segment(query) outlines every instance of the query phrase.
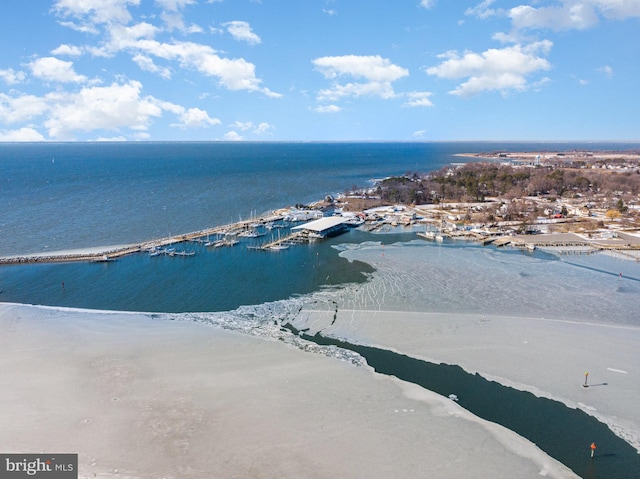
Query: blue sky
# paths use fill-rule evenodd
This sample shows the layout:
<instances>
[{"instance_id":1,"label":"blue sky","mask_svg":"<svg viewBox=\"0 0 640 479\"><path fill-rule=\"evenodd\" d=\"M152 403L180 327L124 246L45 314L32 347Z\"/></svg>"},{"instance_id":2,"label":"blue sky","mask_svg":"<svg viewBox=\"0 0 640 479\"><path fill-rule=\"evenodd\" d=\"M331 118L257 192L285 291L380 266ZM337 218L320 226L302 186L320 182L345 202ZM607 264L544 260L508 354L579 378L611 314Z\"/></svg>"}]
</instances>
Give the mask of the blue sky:
<instances>
[{"instance_id":1,"label":"blue sky","mask_svg":"<svg viewBox=\"0 0 640 479\"><path fill-rule=\"evenodd\" d=\"M4 2L0 22L0 141L192 140L301 141L594 140L640 140L640 0L383 0L31 0Z\"/></svg>"}]
</instances>

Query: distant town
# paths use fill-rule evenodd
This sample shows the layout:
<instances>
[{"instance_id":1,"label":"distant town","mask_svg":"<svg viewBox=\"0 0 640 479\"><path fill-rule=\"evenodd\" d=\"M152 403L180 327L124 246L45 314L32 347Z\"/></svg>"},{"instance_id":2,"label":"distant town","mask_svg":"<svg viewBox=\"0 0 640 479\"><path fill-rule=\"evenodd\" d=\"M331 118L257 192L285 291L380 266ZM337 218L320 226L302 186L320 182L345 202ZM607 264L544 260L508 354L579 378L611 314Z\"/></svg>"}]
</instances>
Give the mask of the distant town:
<instances>
[{"instance_id":1,"label":"distant town","mask_svg":"<svg viewBox=\"0 0 640 479\"><path fill-rule=\"evenodd\" d=\"M480 161L452 164L439 170L427 173L413 172L376 181L373 186L364 188L354 187L335 200L345 212L360 212L366 229L373 230L398 225L426 224L422 236L428 239L441 239L445 237L475 239L500 245L509 243L534 249L535 245L565 247L569 251L626 250L640 250L640 151L610 152L575 151L563 152L490 152L461 154L460 157L472 157ZM632 257L640 259L634 251Z\"/></svg>"},{"instance_id":2,"label":"distant town","mask_svg":"<svg viewBox=\"0 0 640 479\"><path fill-rule=\"evenodd\" d=\"M436 171L427 173L409 172L401 176L387 178L377 181L373 187L351 189L339 198L346 210L359 211L387 205L418 206L421 211L430 211L432 217L462 225L501 227L520 232L532 232L538 224L553 225L545 227L546 232L588 230L607 227L637 229L640 225L640 152L573 152L546 152L512 153L495 152L458 155L481 159L486 161L453 164ZM551 223L547 220L561 220Z\"/></svg>"}]
</instances>

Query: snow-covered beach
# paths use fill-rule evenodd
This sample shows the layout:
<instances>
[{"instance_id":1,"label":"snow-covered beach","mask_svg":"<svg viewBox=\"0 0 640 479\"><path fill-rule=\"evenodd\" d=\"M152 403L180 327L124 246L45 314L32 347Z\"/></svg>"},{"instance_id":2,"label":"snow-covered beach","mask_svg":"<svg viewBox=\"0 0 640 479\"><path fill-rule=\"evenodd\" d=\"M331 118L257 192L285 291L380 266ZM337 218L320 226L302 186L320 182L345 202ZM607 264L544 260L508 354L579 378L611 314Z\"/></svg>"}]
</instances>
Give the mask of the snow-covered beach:
<instances>
[{"instance_id":1,"label":"snow-covered beach","mask_svg":"<svg viewBox=\"0 0 640 479\"><path fill-rule=\"evenodd\" d=\"M561 478L574 477L572 473L525 440L502 427L479 420L452 401L411 384L377 375L362 367L267 340L191 322L156 320L141 314L96 312L2 304L0 308L0 363L7 386L3 388L0 449L7 452L40 451L66 451L79 453L80 478L318 477L425 477L456 478L495 477L530 478L542 476Z\"/></svg>"}]
</instances>

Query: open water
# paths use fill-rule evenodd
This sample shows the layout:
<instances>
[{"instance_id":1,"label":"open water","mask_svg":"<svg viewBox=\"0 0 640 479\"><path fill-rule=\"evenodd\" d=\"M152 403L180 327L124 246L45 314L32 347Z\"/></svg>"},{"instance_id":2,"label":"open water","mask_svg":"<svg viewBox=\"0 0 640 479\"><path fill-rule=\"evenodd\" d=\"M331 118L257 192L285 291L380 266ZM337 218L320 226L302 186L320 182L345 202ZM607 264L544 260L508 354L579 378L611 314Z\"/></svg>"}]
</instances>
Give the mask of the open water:
<instances>
[{"instance_id":1,"label":"open water","mask_svg":"<svg viewBox=\"0 0 640 479\"><path fill-rule=\"evenodd\" d=\"M98 309L180 313L179 319L204 320L235 329L280 333L273 320L285 321L295 315L296 302L287 302L288 298L334 291L348 307L350 285L360 282L357 309L373 308L383 299L387 307L395 301L398 309L451 312L472 312L533 316L560 314L578 318L637 324L640 301L639 264L601 255L560 259L547 253L499 252L494 248L462 244L435 245L415 240L415 233L374 235L355 230L331 240L294 247L274 254L249 250L250 239L233 248L208 249L194 242L182 248L197 253L191 257L153 257L143 254L129 256L112 263L88 263L9 265L0 267L0 301ZM632 144L414 143L72 143L0 144L0 257L109 245L129 244L225 224L285 206L312 202L356 186L367 186L373 179L412 171L427 172L461 160L455 153L501 150L620 149L638 148ZM384 246L403 249L392 267L384 263Z\"/></svg>"}]
</instances>

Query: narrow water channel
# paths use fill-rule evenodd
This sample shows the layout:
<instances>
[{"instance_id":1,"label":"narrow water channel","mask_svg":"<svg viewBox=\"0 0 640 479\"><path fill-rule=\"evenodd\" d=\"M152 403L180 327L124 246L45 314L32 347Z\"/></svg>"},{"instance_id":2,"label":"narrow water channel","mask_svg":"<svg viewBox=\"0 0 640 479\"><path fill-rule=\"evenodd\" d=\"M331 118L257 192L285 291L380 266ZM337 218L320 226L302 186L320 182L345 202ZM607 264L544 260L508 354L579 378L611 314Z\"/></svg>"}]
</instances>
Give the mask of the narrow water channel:
<instances>
[{"instance_id":1,"label":"narrow water channel","mask_svg":"<svg viewBox=\"0 0 640 479\"><path fill-rule=\"evenodd\" d=\"M348 343L316 334L312 336L299 332L289 325L285 327L304 339L320 345L332 345L356 352L366 359L367 363L378 373L395 376L399 379L413 383L444 396L457 395L459 404L478 417L500 424L533 442L543 451L568 467L584 479L640 479L640 455L633 447L613 433L608 426L580 410L570 408L559 402L514 389L486 379L477 374L468 374L460 366L430 363L382 349ZM590 446L594 441L597 445L596 455L591 459Z\"/></svg>"}]
</instances>

